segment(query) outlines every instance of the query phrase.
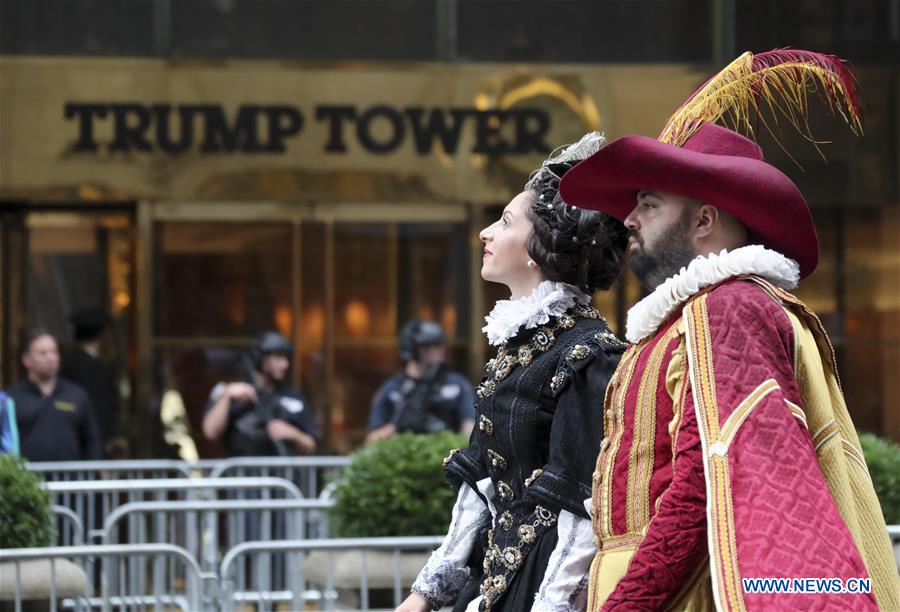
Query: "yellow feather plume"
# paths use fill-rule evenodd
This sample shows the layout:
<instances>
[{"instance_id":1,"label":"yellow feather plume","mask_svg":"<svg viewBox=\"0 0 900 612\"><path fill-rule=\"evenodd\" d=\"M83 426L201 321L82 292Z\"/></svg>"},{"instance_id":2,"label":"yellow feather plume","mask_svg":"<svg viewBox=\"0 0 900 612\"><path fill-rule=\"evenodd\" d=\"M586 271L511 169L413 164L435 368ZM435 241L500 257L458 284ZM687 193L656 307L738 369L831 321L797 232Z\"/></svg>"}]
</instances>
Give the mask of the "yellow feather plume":
<instances>
[{"instance_id":1,"label":"yellow feather plume","mask_svg":"<svg viewBox=\"0 0 900 612\"><path fill-rule=\"evenodd\" d=\"M776 124L783 117L809 140L816 144L808 125L807 99L809 92L817 92L826 102L832 111L841 115L854 133L860 134L862 130L857 86L851 68L838 57L803 50L782 49L754 55L746 51L709 80L688 99L669 119L659 137L660 141L679 147L704 124L720 121L732 129L754 136L754 119L758 120L774 135L762 111L762 103L770 110Z\"/></svg>"}]
</instances>

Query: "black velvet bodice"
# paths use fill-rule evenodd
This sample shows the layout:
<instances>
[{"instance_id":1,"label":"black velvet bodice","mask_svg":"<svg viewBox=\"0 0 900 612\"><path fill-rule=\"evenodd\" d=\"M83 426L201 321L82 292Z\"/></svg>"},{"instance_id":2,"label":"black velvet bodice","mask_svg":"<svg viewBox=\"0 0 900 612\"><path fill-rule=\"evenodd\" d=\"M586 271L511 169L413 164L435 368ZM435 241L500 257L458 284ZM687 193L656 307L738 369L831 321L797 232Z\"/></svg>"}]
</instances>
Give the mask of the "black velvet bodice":
<instances>
[{"instance_id":1,"label":"black velvet bodice","mask_svg":"<svg viewBox=\"0 0 900 612\"><path fill-rule=\"evenodd\" d=\"M457 487L467 484L480 493L486 505L495 507L495 519L489 533L484 562L484 609L490 609L506 590L529 551L546 531L554 527L562 510L587 519L583 501L591 496L591 476L602 439L604 391L627 344L617 340L597 311L578 307L538 328L521 332L498 349L498 356L487 363L486 374L479 385L475 427L468 448L452 454L445 462L446 477Z\"/></svg>"}]
</instances>

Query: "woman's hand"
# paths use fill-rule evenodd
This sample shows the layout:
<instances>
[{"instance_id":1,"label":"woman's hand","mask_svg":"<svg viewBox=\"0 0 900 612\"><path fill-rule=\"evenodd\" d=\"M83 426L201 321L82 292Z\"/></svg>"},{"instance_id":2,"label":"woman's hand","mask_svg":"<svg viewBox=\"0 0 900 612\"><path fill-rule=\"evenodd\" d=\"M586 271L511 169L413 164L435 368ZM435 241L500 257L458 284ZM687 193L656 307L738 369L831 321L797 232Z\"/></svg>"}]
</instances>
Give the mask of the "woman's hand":
<instances>
[{"instance_id":1,"label":"woman's hand","mask_svg":"<svg viewBox=\"0 0 900 612\"><path fill-rule=\"evenodd\" d=\"M429 612L432 608L429 602L423 597L417 593L413 592L396 608L395 612Z\"/></svg>"}]
</instances>

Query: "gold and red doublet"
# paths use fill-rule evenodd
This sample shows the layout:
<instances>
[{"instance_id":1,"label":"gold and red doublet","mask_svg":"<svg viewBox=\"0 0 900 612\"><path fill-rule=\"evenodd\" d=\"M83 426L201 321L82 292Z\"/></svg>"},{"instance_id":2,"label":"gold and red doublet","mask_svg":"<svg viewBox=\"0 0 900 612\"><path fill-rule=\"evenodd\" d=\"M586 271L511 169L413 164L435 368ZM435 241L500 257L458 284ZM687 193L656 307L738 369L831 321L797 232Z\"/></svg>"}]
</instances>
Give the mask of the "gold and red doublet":
<instances>
[{"instance_id":1,"label":"gold and red doublet","mask_svg":"<svg viewBox=\"0 0 900 612\"><path fill-rule=\"evenodd\" d=\"M592 521L598 551L591 568L588 610L878 609L900 609L900 586L884 522L835 373L833 354L818 319L791 295L759 276L725 274L700 290L695 282L690 296L666 310L663 322L626 351L605 395L605 437L593 476ZM746 592L743 578L810 578L871 579L873 594L783 594Z\"/></svg>"}]
</instances>

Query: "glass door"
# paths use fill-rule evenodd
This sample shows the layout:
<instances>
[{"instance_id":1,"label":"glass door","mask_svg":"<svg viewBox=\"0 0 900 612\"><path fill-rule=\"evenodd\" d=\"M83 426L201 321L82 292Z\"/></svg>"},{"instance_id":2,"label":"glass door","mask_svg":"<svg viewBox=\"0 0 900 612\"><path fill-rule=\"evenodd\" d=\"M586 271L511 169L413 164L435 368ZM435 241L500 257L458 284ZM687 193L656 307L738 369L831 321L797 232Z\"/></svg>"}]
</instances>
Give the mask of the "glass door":
<instances>
[{"instance_id":1,"label":"glass door","mask_svg":"<svg viewBox=\"0 0 900 612\"><path fill-rule=\"evenodd\" d=\"M383 381L399 369L395 335L408 318L429 318L441 323L450 342L450 366L465 372L469 369L470 321L469 225L465 207L459 206L442 219L407 208L389 213L374 209L366 215L355 209L343 215L333 207L324 213L308 208L294 208L284 217L206 221L185 208L154 225L154 359L161 387L177 389L183 398L193 438L203 458L221 455L221 445L202 439L200 422L212 388L218 383L242 378L241 357L256 334L274 329L292 340L295 350L290 378L310 404L322 442L319 453L344 453L359 445L365 436L371 397Z\"/></svg>"},{"instance_id":2,"label":"glass door","mask_svg":"<svg viewBox=\"0 0 900 612\"><path fill-rule=\"evenodd\" d=\"M64 210L40 209L31 206L20 209L15 217L8 215L4 218L4 276L5 383L10 383L24 375L19 360L19 340L24 329L42 327L57 336L62 354L62 368L64 375L78 347L72 317L77 312L92 308L105 314L107 322L96 347L97 356L104 363L109 393L106 401L95 409L107 442L107 457L124 457L132 454L132 444L141 426L134 419L134 374L137 361L134 300L135 286L135 232L132 211L126 207L98 210Z\"/></svg>"}]
</instances>

